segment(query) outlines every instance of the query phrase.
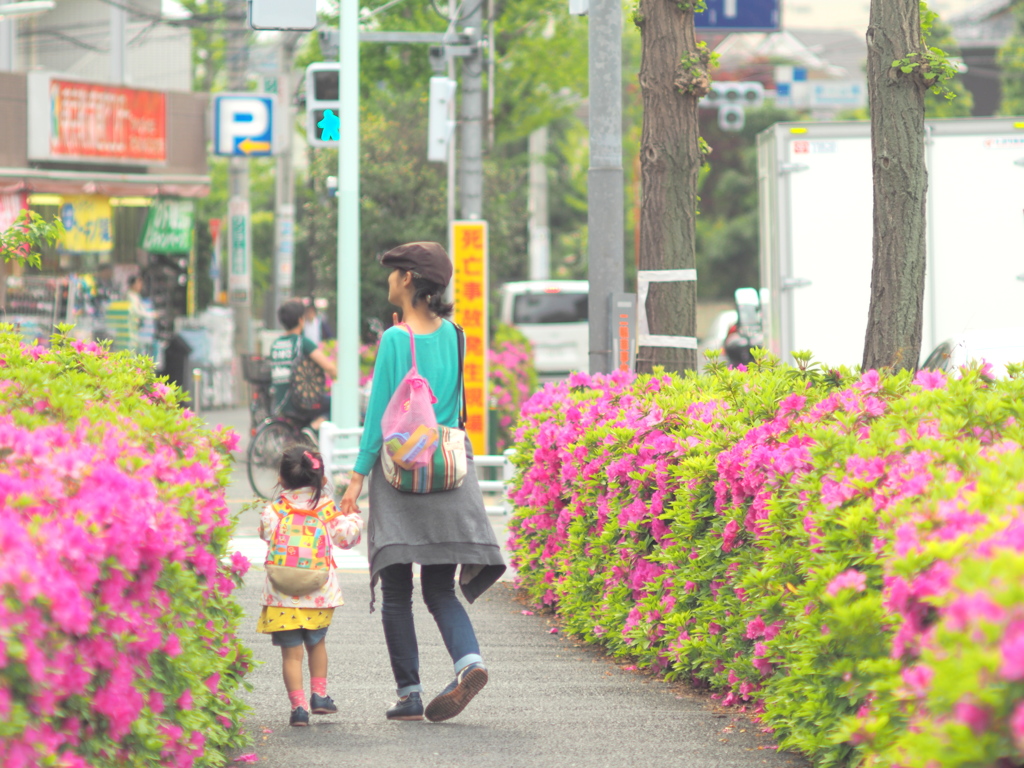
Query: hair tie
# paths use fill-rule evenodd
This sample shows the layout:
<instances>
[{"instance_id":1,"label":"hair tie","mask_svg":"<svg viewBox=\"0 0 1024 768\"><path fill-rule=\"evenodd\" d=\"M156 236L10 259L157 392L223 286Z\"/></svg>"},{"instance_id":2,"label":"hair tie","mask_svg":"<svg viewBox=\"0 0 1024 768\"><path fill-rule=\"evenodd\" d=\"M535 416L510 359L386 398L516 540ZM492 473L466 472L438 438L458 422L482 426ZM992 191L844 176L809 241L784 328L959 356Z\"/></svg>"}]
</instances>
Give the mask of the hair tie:
<instances>
[{"instance_id":1,"label":"hair tie","mask_svg":"<svg viewBox=\"0 0 1024 768\"><path fill-rule=\"evenodd\" d=\"M309 451L305 451L303 455L310 460L311 465L313 470L317 471L321 469L321 464L320 460Z\"/></svg>"}]
</instances>

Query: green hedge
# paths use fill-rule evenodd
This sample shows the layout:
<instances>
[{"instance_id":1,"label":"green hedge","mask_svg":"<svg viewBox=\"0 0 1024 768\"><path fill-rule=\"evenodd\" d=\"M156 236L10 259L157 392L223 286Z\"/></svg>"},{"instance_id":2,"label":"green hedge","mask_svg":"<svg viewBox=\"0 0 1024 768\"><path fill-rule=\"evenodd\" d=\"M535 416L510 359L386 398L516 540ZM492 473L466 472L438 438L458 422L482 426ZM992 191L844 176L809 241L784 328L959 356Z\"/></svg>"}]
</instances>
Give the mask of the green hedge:
<instances>
[{"instance_id":1,"label":"green hedge","mask_svg":"<svg viewBox=\"0 0 1024 768\"><path fill-rule=\"evenodd\" d=\"M0 711L0 764L6 766L216 766L225 763L224 751L244 743L238 725L245 709L239 693L252 656L235 635L242 611L232 594L249 564L242 558L225 558L233 524L224 497L236 435L212 431L180 405L181 392L156 378L149 360L56 336L51 349L25 345L9 326L0 326Z\"/></svg>"},{"instance_id":2,"label":"green hedge","mask_svg":"<svg viewBox=\"0 0 1024 768\"><path fill-rule=\"evenodd\" d=\"M710 687L724 704L755 713L783 748L803 752L818 765L966 766L1017 765L1024 761L1024 465L1024 380L991 381L983 368L969 370L954 381L930 372L884 376L802 366L792 368L767 359L742 371L714 364L706 376L576 376L560 386L549 385L525 404L518 429L511 544L520 585L536 601L553 606L569 631L667 675Z\"/></svg>"}]
</instances>

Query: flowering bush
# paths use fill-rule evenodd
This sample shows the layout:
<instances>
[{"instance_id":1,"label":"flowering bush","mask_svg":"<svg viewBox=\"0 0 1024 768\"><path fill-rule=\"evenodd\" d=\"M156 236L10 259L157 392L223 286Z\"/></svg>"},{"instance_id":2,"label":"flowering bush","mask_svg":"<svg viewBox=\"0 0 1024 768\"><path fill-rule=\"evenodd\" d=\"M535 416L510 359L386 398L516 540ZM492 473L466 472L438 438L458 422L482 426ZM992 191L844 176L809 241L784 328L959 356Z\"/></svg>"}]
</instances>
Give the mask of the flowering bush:
<instances>
[{"instance_id":1,"label":"flowering bush","mask_svg":"<svg viewBox=\"0 0 1024 768\"><path fill-rule=\"evenodd\" d=\"M548 386L526 403L518 431L511 544L521 585L534 599L558 610L567 629L674 678L684 677L713 688L722 703L756 713L784 747L812 755L817 765L959 766L1018 765L1024 760L1024 479L1024 380L992 382L981 368L953 381L934 373L892 375L782 366L767 358L746 371L713 364L706 376L575 376L565 383Z\"/></svg>"},{"instance_id":2,"label":"flowering bush","mask_svg":"<svg viewBox=\"0 0 1024 768\"><path fill-rule=\"evenodd\" d=\"M223 750L241 745L238 724L243 711L239 688L252 656L234 635L242 611L231 595L249 564L242 557L223 563L233 523L224 500L231 450L238 438L232 432L213 433L191 414L178 408L182 392L157 380L146 360L55 335L51 349L24 345L8 326L0 326L0 659L0 762L5 768L223 765Z\"/></svg>"},{"instance_id":3,"label":"flowering bush","mask_svg":"<svg viewBox=\"0 0 1024 768\"><path fill-rule=\"evenodd\" d=\"M523 404L537 389L537 377L533 359L533 352L529 340L515 327L504 324L498 324L488 356L491 389L491 409L496 412L498 420L498 432L495 443L497 451L505 449L511 442L511 432Z\"/></svg>"}]
</instances>

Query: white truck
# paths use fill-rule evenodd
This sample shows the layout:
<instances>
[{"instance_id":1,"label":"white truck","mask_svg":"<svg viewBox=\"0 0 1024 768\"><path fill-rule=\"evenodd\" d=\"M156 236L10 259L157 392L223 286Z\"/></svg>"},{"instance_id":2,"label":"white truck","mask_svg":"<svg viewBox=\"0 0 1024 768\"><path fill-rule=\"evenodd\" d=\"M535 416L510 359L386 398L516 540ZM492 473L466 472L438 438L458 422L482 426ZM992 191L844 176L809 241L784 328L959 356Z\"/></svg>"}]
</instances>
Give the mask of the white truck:
<instances>
[{"instance_id":1,"label":"white truck","mask_svg":"<svg viewBox=\"0 0 1024 768\"><path fill-rule=\"evenodd\" d=\"M793 351L810 350L817 361L831 365L860 365L870 303L872 260L872 166L870 128L867 122L779 123L758 136L761 301L766 347L789 363ZM947 338L968 330L1024 324L1024 118L970 118L926 121L927 206L927 262L922 357Z\"/></svg>"},{"instance_id":2,"label":"white truck","mask_svg":"<svg viewBox=\"0 0 1024 768\"><path fill-rule=\"evenodd\" d=\"M533 347L535 367L539 378L543 381L563 378L573 371L587 372L589 364L588 282L573 280L532 280L505 283L501 289L500 318L504 323L516 326L530 341Z\"/></svg>"}]
</instances>

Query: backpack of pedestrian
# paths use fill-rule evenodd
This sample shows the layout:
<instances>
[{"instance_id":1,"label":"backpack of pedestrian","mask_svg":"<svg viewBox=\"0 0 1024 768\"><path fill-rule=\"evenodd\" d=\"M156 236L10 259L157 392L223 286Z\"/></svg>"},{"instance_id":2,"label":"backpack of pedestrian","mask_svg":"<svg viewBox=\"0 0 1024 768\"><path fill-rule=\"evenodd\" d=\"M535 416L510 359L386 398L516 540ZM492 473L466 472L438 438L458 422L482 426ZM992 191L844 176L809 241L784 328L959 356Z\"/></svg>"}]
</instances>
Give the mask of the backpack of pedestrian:
<instances>
[{"instance_id":1,"label":"backpack of pedestrian","mask_svg":"<svg viewBox=\"0 0 1024 768\"><path fill-rule=\"evenodd\" d=\"M467 466L463 483L450 490L425 493L404 492L387 481L381 462L383 435L381 421L390 399L413 365L409 331L401 327L392 327L382 335L374 368L373 381L358 458L341 502L342 513L356 514L365 476L369 475L369 514L367 534L371 576L371 612L374 588L379 581L382 591L382 625L399 699L386 713L387 719L444 721L457 716L489 680L471 619L455 593L456 573L462 594L471 604L501 577L506 567L486 511L474 468L470 440L464 439ZM388 271L388 301L401 310L402 321L411 331L419 374L427 380L435 398L434 409L437 425L455 430L462 427L460 415L463 402L460 333L448 319L454 307L443 298L453 271L449 256L437 242L413 242L395 248L382 255L380 262ZM438 628L454 667L454 680L424 707L420 677L418 643L412 615L413 563L419 564L422 597Z\"/></svg>"},{"instance_id":2,"label":"backpack of pedestrian","mask_svg":"<svg viewBox=\"0 0 1024 768\"><path fill-rule=\"evenodd\" d=\"M303 335L305 323L305 306L300 299L292 299L283 303L278 309L278 319L286 332L272 343L268 355L271 373L271 391L275 412L278 411L308 425L308 429L304 429L313 445L317 443L317 431L330 412L330 397L326 393L326 376L337 378L336 362L329 358L310 340Z\"/></svg>"},{"instance_id":3,"label":"backpack of pedestrian","mask_svg":"<svg viewBox=\"0 0 1024 768\"><path fill-rule=\"evenodd\" d=\"M360 542L363 524L358 514L342 514L324 489L326 484L324 461L320 454L305 445L295 445L284 451L280 471L281 494L262 510L259 534L268 544L265 581L256 631L271 635L273 645L281 649L284 681L291 707L290 726L308 726L310 714L333 714L338 708L326 691L328 660L325 639L335 608L344 604L332 552L333 547L348 549ZM307 711L303 682L304 647L308 655L311 691Z\"/></svg>"}]
</instances>

